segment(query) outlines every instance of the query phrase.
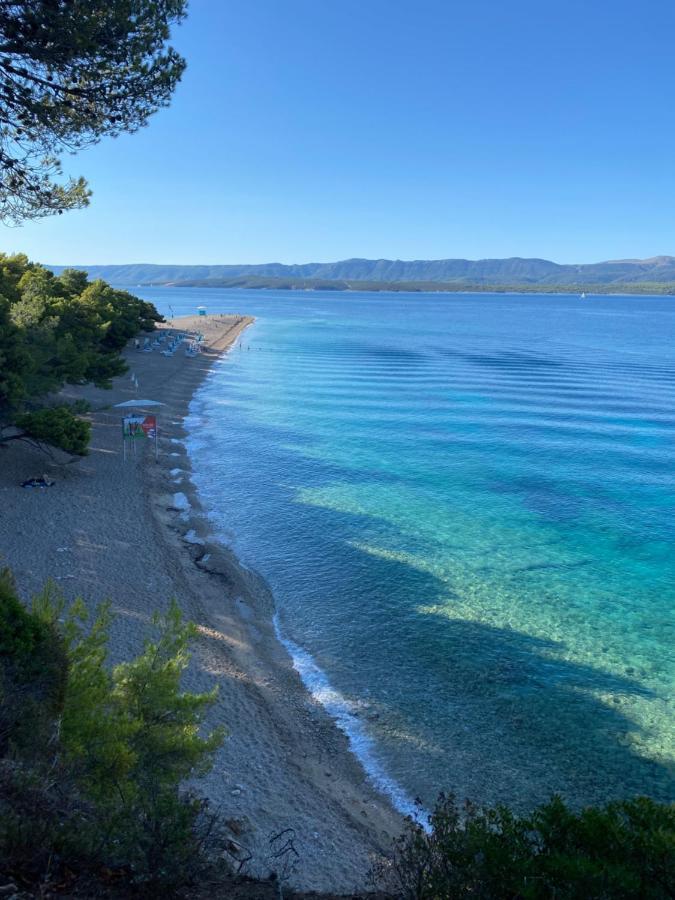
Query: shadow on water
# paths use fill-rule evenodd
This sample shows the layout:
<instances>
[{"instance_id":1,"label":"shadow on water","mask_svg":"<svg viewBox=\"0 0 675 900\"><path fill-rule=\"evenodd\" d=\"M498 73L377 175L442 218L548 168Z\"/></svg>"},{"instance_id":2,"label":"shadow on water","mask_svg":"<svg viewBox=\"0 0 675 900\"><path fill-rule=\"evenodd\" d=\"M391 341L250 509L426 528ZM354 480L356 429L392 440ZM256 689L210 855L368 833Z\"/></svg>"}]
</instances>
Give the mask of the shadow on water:
<instances>
[{"instance_id":1,"label":"shadow on water","mask_svg":"<svg viewBox=\"0 0 675 900\"><path fill-rule=\"evenodd\" d=\"M651 696L636 681L576 663L558 655L565 650L557 643L479 623L432 614L428 625L421 630L426 663L440 689L444 702L454 705L462 725L459 729L453 721L444 739L451 760L454 750L466 751L484 771L479 780L495 792L494 798L515 802L527 796L530 788L542 797L555 790L578 802L596 802L643 792L662 799L673 799L673 783L665 768L635 752L632 744L642 733L627 713L634 698Z\"/></svg>"},{"instance_id":2,"label":"shadow on water","mask_svg":"<svg viewBox=\"0 0 675 900\"><path fill-rule=\"evenodd\" d=\"M675 800L675 780L667 767L639 753L636 744L651 737L631 717L636 702L658 699L635 679L566 659L568 649L563 643L452 616L453 594L444 581L398 560L374 556L335 538L339 535L358 533L363 518L330 510L330 524L305 545L310 559L336 557L335 585L311 624L312 639L303 641L303 627L292 628L293 638L310 650L343 695L359 700L367 695L369 727L381 742L390 771L411 791L429 803L441 788L476 800L526 806L559 792L580 805L644 793L662 801ZM293 600L287 618L293 620L296 603L311 602L311 590Z\"/></svg>"},{"instance_id":3,"label":"shadow on water","mask_svg":"<svg viewBox=\"0 0 675 900\"><path fill-rule=\"evenodd\" d=\"M381 748L386 767L403 786L429 803L441 788L483 802L501 801L527 807L558 791L574 803L598 802L643 793L663 801L675 798L673 774L664 766L637 751L642 743L659 750L657 729L636 724L636 708L652 707L660 717L666 705L636 680L572 660L574 647L481 622L453 617L453 601L467 590L391 555L373 555L352 542L379 544L383 525L375 516L298 504L296 486L320 488L334 484L371 484L374 473L302 456L296 445L311 449L313 441L290 427L249 422L244 430L228 430L229 454L221 474L215 457L211 474L202 473L206 491L226 502L216 489L233 464L238 472L236 494L229 498L228 528L242 527L251 537L254 552L245 559L269 579L280 607L286 635L310 652L344 697L368 701L363 718ZM424 546L415 547L416 536L405 534L406 554L424 556ZM250 458L251 446L257 447L255 466L237 464ZM397 477L377 472L377 483L398 481Z\"/></svg>"}]
</instances>

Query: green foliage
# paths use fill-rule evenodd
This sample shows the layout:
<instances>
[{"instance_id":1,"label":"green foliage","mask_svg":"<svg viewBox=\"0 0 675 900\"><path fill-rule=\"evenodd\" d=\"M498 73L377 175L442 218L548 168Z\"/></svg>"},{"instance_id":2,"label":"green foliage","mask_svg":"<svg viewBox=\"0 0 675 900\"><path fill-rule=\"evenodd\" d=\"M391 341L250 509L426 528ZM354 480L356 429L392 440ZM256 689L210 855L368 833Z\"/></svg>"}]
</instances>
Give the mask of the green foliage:
<instances>
[{"instance_id":1,"label":"green foliage","mask_svg":"<svg viewBox=\"0 0 675 900\"><path fill-rule=\"evenodd\" d=\"M45 874L58 868L59 857L71 864L95 866L98 861L96 855L97 838L93 810L77 793L77 788L55 758L49 770L40 761L22 755L19 760L0 757L0 875L20 875L22 880L43 881Z\"/></svg>"},{"instance_id":2,"label":"green foliage","mask_svg":"<svg viewBox=\"0 0 675 900\"><path fill-rule=\"evenodd\" d=\"M673 896L672 887L675 882L675 806L666 806L643 797L573 812L556 796L527 816L518 816L503 806L482 809L469 804L460 809L451 796L441 795L430 820L430 832L410 819L405 833L396 844L392 870L397 896L419 900L449 900L468 896L493 900L604 900L609 897L615 900L663 900Z\"/></svg>"},{"instance_id":3,"label":"green foliage","mask_svg":"<svg viewBox=\"0 0 675 900\"><path fill-rule=\"evenodd\" d=\"M67 269L59 276L29 261L24 255L8 256L0 254L0 423L12 422L25 406L61 389L63 385L92 383L99 387L109 388L112 379L127 370L120 351L129 340L141 331L153 330L156 322L163 320L153 305L124 291L114 289L102 281L88 282L86 273ZM66 429L73 432L72 441L78 442L76 432L84 427L77 425ZM53 426L59 431L59 422Z\"/></svg>"},{"instance_id":4,"label":"green foliage","mask_svg":"<svg viewBox=\"0 0 675 900\"><path fill-rule=\"evenodd\" d=\"M9 569L0 569L0 756L20 748L26 753L46 742L52 732L55 717L60 714L64 702L67 662L63 642L51 623L45 619L39 619L29 613L17 597L15 586Z\"/></svg>"},{"instance_id":5,"label":"green foliage","mask_svg":"<svg viewBox=\"0 0 675 900\"><path fill-rule=\"evenodd\" d=\"M38 742L30 756L25 750L10 768L0 746L0 859L5 854L37 873L54 854L94 864L127 868L136 882L168 889L183 881L201 862L199 830L204 804L181 786L184 780L206 773L223 738L221 729L202 735L205 714L216 693L195 694L181 691L181 677L189 662L188 645L195 628L183 622L175 602L165 616L155 617L156 640L147 642L141 655L112 669L107 664L107 647L111 616L109 606L101 606L91 622L81 599L67 608L59 593L49 584L27 612L20 604L7 574L0 581L0 611L5 617L0 623L18 621L21 625L7 629L8 659L23 658L33 652L42 634L58 635L66 674L58 708L51 703L42 717L51 725L51 737ZM28 731L37 717L30 710L25 724ZM30 808L42 811L35 821Z\"/></svg>"},{"instance_id":6,"label":"green foliage","mask_svg":"<svg viewBox=\"0 0 675 900\"><path fill-rule=\"evenodd\" d=\"M107 605L100 608L90 628L86 630L88 615L83 603L79 600L70 608L63 627L70 661L70 670L67 699L62 725L62 738L70 753L86 764L87 776L103 795L115 794L121 780L132 779L138 786L152 769L161 782L174 785L189 775L202 774L209 756L223 738L220 731L205 739L198 735L205 710L215 701L216 691L204 694L181 693L180 688L181 675L189 663L188 643L194 634L194 626L183 622L175 601L165 616L154 616L153 623L160 633L157 642L146 642L144 650L135 660L118 665L109 673L105 665L110 614ZM100 736L106 732L113 736L113 743L125 745L121 767L113 764Z\"/></svg>"},{"instance_id":7,"label":"green foliage","mask_svg":"<svg viewBox=\"0 0 675 900\"><path fill-rule=\"evenodd\" d=\"M24 414L16 418L16 425L24 430L27 435L73 454L82 456L87 454L91 431L91 426L89 422L74 415L69 406L63 405Z\"/></svg>"},{"instance_id":8,"label":"green foliage","mask_svg":"<svg viewBox=\"0 0 675 900\"><path fill-rule=\"evenodd\" d=\"M15 661L20 660L24 662L30 659L44 637L44 624L29 614L16 595L16 590L11 573L8 568L3 568L0 572L0 656L3 660L11 658Z\"/></svg>"},{"instance_id":9,"label":"green foliage","mask_svg":"<svg viewBox=\"0 0 675 900\"><path fill-rule=\"evenodd\" d=\"M18 222L87 205L90 193L83 178L63 180L58 153L76 151L105 137L138 130L157 109L167 105L186 63L173 48L166 46L172 25L185 16L186 0L136 0L127 3L96 0L75 3L50 0L17 0L0 4L0 94L2 109L2 128L0 132L0 220Z\"/></svg>"}]
</instances>

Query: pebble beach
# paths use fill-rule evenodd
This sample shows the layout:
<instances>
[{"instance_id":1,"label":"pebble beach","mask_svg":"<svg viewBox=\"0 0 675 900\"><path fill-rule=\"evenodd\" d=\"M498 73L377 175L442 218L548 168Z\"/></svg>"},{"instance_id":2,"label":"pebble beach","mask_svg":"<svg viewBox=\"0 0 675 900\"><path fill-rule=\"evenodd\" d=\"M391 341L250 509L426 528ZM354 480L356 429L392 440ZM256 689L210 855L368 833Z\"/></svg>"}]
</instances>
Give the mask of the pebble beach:
<instances>
[{"instance_id":1,"label":"pebble beach","mask_svg":"<svg viewBox=\"0 0 675 900\"><path fill-rule=\"evenodd\" d=\"M229 733L212 770L198 785L230 830L235 855L249 857L247 872L265 878L275 866L269 838L286 828L293 829L298 858L288 883L306 890L351 891L365 886L371 866L401 830L401 819L386 799L370 785L360 764L348 749L347 738L304 688L273 628L274 601L262 577L239 564L231 552L213 539L199 497L191 481L191 464L185 449L183 421L193 394L208 376L212 366L253 320L247 316L216 316L179 318L160 327L175 332L202 332L204 352L189 357L181 344L173 356L127 348L128 373L116 379L110 392L90 387L67 388L66 399L86 399L91 406L92 438L89 455L73 463L16 440L0 452L0 563L12 568L20 593L27 602L51 579L69 600L81 596L90 608L109 598L115 615L110 644L110 663L131 658L150 632L152 615L175 598L186 616L199 630L185 684L190 690L220 689L208 725L225 725ZM157 461L152 441L137 442L137 451L123 456L121 412L114 404L138 399L155 400L158 426ZM23 481L45 474L53 486L22 488Z\"/></svg>"}]
</instances>

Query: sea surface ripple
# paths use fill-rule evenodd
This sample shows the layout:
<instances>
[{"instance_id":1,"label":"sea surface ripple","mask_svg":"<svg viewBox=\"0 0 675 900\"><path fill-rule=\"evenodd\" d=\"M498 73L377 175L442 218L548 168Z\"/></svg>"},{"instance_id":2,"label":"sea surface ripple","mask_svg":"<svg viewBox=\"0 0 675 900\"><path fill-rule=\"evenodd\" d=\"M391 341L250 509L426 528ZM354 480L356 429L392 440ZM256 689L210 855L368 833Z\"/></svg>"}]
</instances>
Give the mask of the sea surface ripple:
<instances>
[{"instance_id":1,"label":"sea surface ripple","mask_svg":"<svg viewBox=\"0 0 675 900\"><path fill-rule=\"evenodd\" d=\"M279 630L308 681L351 735L373 778L396 794L402 809L413 795L430 804L440 788L482 802L504 801L525 807L558 791L578 804L641 793L673 800L675 646L675 302L672 298L401 294L261 293L212 290L147 289L141 294L180 313L205 303L211 311L252 313L258 321L213 372L193 402L190 446L197 484L219 536L268 579L275 594Z\"/></svg>"}]
</instances>

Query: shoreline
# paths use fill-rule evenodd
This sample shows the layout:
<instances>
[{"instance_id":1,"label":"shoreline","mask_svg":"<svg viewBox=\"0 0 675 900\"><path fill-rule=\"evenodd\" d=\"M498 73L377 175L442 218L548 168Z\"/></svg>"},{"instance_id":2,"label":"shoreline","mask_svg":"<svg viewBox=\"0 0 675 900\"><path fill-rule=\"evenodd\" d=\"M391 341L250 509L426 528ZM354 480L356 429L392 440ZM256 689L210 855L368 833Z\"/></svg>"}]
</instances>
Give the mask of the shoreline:
<instances>
[{"instance_id":1,"label":"shoreline","mask_svg":"<svg viewBox=\"0 0 675 900\"><path fill-rule=\"evenodd\" d=\"M291 827L300 859L290 885L307 890L349 891L364 886L370 866L401 830L402 819L385 796L373 786L335 720L307 690L274 626L274 600L263 578L243 565L214 534L191 477L185 420L193 396L217 361L253 321L250 317L212 316L175 319L174 327L204 330L209 352L188 360L180 348L173 359L125 350L130 371L138 375L140 397L159 400L159 464L148 447L141 447L138 457L122 462L119 415L110 405L137 396L128 374L115 380L112 392L89 387L66 390L69 399L86 398L93 405L91 456L67 466L51 463L31 448L14 445L4 452L0 491L5 501L0 521L3 538L0 561L13 569L21 595L27 600L52 576L69 599L82 594L90 607L109 595L116 615L111 635L111 658L114 663L139 650L153 611L165 607L173 595L199 630L185 684L190 690L208 690L217 681L221 691L206 724L225 724L230 732L211 772L196 786L221 812L234 840L254 856L247 871L264 878L276 865L270 854L269 835ZM47 490L22 490L19 482L45 469L58 484ZM35 534L29 523L40 523Z\"/></svg>"},{"instance_id":2,"label":"shoreline","mask_svg":"<svg viewBox=\"0 0 675 900\"><path fill-rule=\"evenodd\" d=\"M199 488L192 479L187 479L194 501L204 508L209 525L205 535L213 534L210 545L214 543L231 555L234 566L253 580L252 589L264 604L261 613L270 617L277 642L286 652L306 691L326 712L334 724L347 738L349 750L363 769L372 787L382 794L398 815L427 818L430 813L416 804L405 788L389 775L378 757L376 743L369 733L358 713L353 711L353 704L339 693L332 685L328 676L308 651L296 644L283 633L273 592L266 580L255 568L255 563L248 565L231 545L227 534L218 534L219 523L215 508L211 510L200 494ZM192 396L184 422L185 439L184 444L190 464L198 453L190 445L196 423L192 419L199 413L193 412L195 395ZM191 539L201 540L199 528L193 522ZM209 568L202 557L197 563L201 568ZM213 549L211 545L203 556L212 555ZM226 352L235 349L231 345ZM196 559L200 551L194 551ZM254 321L245 327L254 325ZM269 598L268 602L261 598Z\"/></svg>"}]
</instances>

